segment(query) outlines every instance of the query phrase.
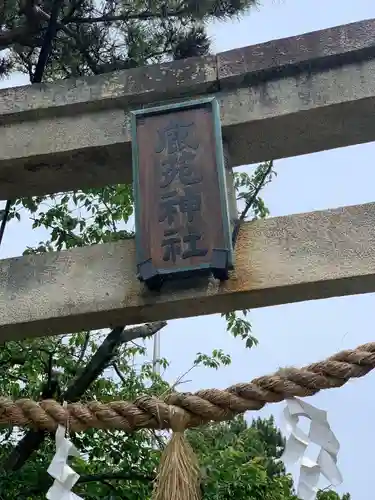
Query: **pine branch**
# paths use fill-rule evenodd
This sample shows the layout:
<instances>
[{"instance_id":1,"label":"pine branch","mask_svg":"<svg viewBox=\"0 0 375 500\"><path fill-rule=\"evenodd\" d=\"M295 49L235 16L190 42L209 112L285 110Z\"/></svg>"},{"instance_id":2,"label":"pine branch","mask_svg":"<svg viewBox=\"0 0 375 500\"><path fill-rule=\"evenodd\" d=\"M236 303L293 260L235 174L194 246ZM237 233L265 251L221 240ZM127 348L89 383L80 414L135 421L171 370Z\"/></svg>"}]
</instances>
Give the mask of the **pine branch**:
<instances>
[{"instance_id":1,"label":"pine branch","mask_svg":"<svg viewBox=\"0 0 375 500\"><path fill-rule=\"evenodd\" d=\"M40 24L38 17L35 12L35 5L34 7L35 0L21 0L19 13L25 17L26 22L9 30L0 31L0 50L8 48L15 44L33 47L42 45L42 40L35 40L35 36L40 34L42 30Z\"/></svg>"},{"instance_id":2,"label":"pine branch","mask_svg":"<svg viewBox=\"0 0 375 500\"><path fill-rule=\"evenodd\" d=\"M43 45L42 39L40 38L43 31L41 24L43 22L51 23L51 16L40 7L38 6L32 6L33 11L32 21L29 21L30 13L26 24L15 28L11 30L0 31L0 51L11 47L16 44L23 46L38 47ZM60 22L56 22L55 30L56 30L55 34L61 30L73 41L76 47L81 53L91 71L95 74L99 73L98 67L88 51L88 49L82 42L79 35ZM44 54L47 53L45 49Z\"/></svg>"},{"instance_id":3,"label":"pine branch","mask_svg":"<svg viewBox=\"0 0 375 500\"><path fill-rule=\"evenodd\" d=\"M51 16L39 6L29 5L21 11L28 20L24 25L8 30L0 31L0 50L8 48L17 43L21 45L32 46L39 46L41 42L36 45L31 36L38 35L42 30L40 25L40 21L49 21ZM58 30L62 30L77 42L77 37L73 31L67 29L67 24L85 24L108 23L119 21L160 19L178 17L188 15L188 11L182 9L177 10L167 10L156 13L147 11L138 13L125 13L117 15L105 15L94 17L73 17L69 14L63 19L61 23L57 23Z\"/></svg>"},{"instance_id":4,"label":"pine branch","mask_svg":"<svg viewBox=\"0 0 375 500\"><path fill-rule=\"evenodd\" d=\"M41 49L38 60L33 77L32 83L40 83L42 80L45 68L52 49L53 41L57 33L58 29L58 15L61 8L63 4L64 0L55 0L52 6L51 13Z\"/></svg>"},{"instance_id":5,"label":"pine branch","mask_svg":"<svg viewBox=\"0 0 375 500\"><path fill-rule=\"evenodd\" d=\"M64 19L68 19L74 15L77 10L81 7L84 2L84 0L75 0L77 1L73 1L69 7L68 11L65 16Z\"/></svg>"},{"instance_id":6,"label":"pine branch","mask_svg":"<svg viewBox=\"0 0 375 500\"><path fill-rule=\"evenodd\" d=\"M32 27L25 25L16 27L10 30L6 30L0 31L0 50L6 49L15 44L18 44L28 46L35 45L33 42L32 44L30 38L38 32L40 28Z\"/></svg>"},{"instance_id":7,"label":"pine branch","mask_svg":"<svg viewBox=\"0 0 375 500\"><path fill-rule=\"evenodd\" d=\"M125 13L117 15L105 15L94 17L66 17L63 21L64 24L82 24L107 23L119 21L140 20L161 19L182 16L189 13L185 10L181 9L179 10L161 10L159 13L147 11L136 13Z\"/></svg>"},{"instance_id":8,"label":"pine branch","mask_svg":"<svg viewBox=\"0 0 375 500\"><path fill-rule=\"evenodd\" d=\"M81 53L91 71L95 74L99 73L98 67L93 59L90 54L87 47L83 44L78 34L77 34L66 26L59 22L57 24L57 29L62 31L69 37L73 40L76 46ZM41 7L35 7L35 12L37 16L41 19L49 22L51 18L49 14L45 12Z\"/></svg>"}]
</instances>

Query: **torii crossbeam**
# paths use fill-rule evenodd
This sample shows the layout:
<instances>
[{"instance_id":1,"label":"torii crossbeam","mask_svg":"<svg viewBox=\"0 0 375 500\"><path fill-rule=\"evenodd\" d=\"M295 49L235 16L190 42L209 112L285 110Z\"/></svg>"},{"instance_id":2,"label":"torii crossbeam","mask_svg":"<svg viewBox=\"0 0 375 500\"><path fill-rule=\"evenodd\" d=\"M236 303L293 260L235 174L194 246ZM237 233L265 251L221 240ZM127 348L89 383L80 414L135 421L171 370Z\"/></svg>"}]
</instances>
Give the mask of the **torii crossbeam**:
<instances>
[{"instance_id":1,"label":"torii crossbeam","mask_svg":"<svg viewBox=\"0 0 375 500\"><path fill-rule=\"evenodd\" d=\"M219 99L224 139L228 142L233 166L310 153L375 140L373 113L375 102L375 46L374 42L375 20L369 20L302 35L237 49L211 56L134 69L75 80L0 90L0 199L59 192L79 188L95 187L131 181L130 110L170 100L214 94Z\"/></svg>"},{"instance_id":2,"label":"torii crossbeam","mask_svg":"<svg viewBox=\"0 0 375 500\"><path fill-rule=\"evenodd\" d=\"M131 181L130 111L146 105L212 94L219 100L223 136L227 143L234 166L265 160L298 155L375 140L374 114L375 94L375 19L239 49L212 56L148 67L78 80L0 90L0 198L12 198ZM375 203L247 223L242 227L236 249L236 268L229 280L221 284L203 279L184 289L169 285L160 292L150 292L136 279L133 241L126 241L37 256L26 256L0 261L0 341L38 335L57 334L124 324L213 313L343 295L375 291Z\"/></svg>"}]
</instances>

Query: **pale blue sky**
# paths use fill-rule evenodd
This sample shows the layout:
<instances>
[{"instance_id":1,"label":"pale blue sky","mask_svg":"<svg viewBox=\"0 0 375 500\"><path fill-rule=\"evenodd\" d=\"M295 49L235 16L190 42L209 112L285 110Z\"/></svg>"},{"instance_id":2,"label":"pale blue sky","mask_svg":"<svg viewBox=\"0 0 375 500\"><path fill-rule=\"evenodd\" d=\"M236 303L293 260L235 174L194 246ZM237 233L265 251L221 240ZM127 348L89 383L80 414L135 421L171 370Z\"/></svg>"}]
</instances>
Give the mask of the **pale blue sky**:
<instances>
[{"instance_id":1,"label":"pale blue sky","mask_svg":"<svg viewBox=\"0 0 375 500\"><path fill-rule=\"evenodd\" d=\"M183 386L185 391L209 387L221 388L272 372L282 366L302 365L323 359L339 350L375 340L372 330L374 319L370 313L375 304L374 294L358 296L314 301L254 310L251 314L254 335L261 341L258 347L250 351L245 349L241 341L232 339L225 331L225 323L218 315L171 321L162 334L161 354L173 362L167 373L169 379L175 379L190 367L197 351L210 352L215 348L221 348L232 355L232 365L217 372L199 368L188 377L193 381ZM375 201L375 170L373 166L375 144L369 144L277 161L275 166L279 176L265 191L264 196L273 216ZM213 25L210 31L213 38L215 51L220 51L360 20L375 17L375 0L344 1L340 0L317 0L306 2L299 0L263 1L261 6L239 22ZM350 491L354 500L370 500L373 496L373 448L375 444L374 420L375 402L373 396L374 374L352 382L340 389L327 391L309 399L312 404L327 410L330 424L341 444L339 464L345 481L338 491ZM19 224L12 222L7 229L0 257L19 255L25 246L39 241L27 222ZM273 413L279 423L283 404L277 404L253 415L264 416ZM27 82L15 76L11 81L0 83L4 87Z\"/></svg>"}]
</instances>

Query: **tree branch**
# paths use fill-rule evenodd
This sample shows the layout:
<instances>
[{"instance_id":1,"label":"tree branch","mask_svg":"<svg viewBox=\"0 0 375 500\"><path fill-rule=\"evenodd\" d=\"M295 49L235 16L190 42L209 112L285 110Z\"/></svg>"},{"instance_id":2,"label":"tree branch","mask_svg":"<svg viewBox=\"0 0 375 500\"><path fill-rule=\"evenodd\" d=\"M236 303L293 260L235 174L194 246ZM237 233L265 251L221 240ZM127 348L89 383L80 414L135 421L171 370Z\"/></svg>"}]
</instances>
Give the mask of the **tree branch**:
<instances>
[{"instance_id":1,"label":"tree branch","mask_svg":"<svg viewBox=\"0 0 375 500\"><path fill-rule=\"evenodd\" d=\"M59 22L57 24L57 28L62 31L71 38L75 42L76 46L81 52L85 59L87 64L90 69L94 74L98 74L99 72L98 68L95 62L92 58L87 49L83 44L79 36L73 31L66 26ZM35 13L41 20L50 21L50 15L43 10L43 9L39 7L35 7Z\"/></svg>"},{"instance_id":2,"label":"tree branch","mask_svg":"<svg viewBox=\"0 0 375 500\"><path fill-rule=\"evenodd\" d=\"M87 365L68 388L64 395L64 400L70 402L75 402L84 394L87 389L110 363L115 356L120 346L125 343L138 338L145 338L153 335L158 331L165 327L167 323L163 321L153 323L127 329L122 327L118 327L111 331L96 352Z\"/></svg>"},{"instance_id":3,"label":"tree branch","mask_svg":"<svg viewBox=\"0 0 375 500\"><path fill-rule=\"evenodd\" d=\"M268 166L266 170L264 171L263 175L255 189L253 194L249 200L247 202L239 218L242 222L246 217L249 210L255 201L264 184L267 179L268 175L271 173L273 166L273 161L270 161Z\"/></svg>"},{"instance_id":4,"label":"tree branch","mask_svg":"<svg viewBox=\"0 0 375 500\"><path fill-rule=\"evenodd\" d=\"M25 15L25 16L29 24L31 24L35 23L36 18L35 17L35 13L34 9L36 1L37 0L21 0L20 3L20 8L19 13Z\"/></svg>"},{"instance_id":5,"label":"tree branch","mask_svg":"<svg viewBox=\"0 0 375 500\"><path fill-rule=\"evenodd\" d=\"M77 0L73 2L72 3L69 8L69 9L64 18L64 19L68 19L73 16L75 12L79 9L84 2L84 0Z\"/></svg>"},{"instance_id":6,"label":"tree branch","mask_svg":"<svg viewBox=\"0 0 375 500\"><path fill-rule=\"evenodd\" d=\"M123 374L120 370L116 363L113 363L112 365L117 375L124 384L126 383L126 380Z\"/></svg>"},{"instance_id":7,"label":"tree branch","mask_svg":"<svg viewBox=\"0 0 375 500\"><path fill-rule=\"evenodd\" d=\"M41 32L40 20L35 13L34 6L35 0L21 0L20 5L19 13L25 16L26 22L21 25L8 30L0 31L0 50L5 49L17 43L21 45L30 46L36 46L36 40L31 38Z\"/></svg>"},{"instance_id":8,"label":"tree branch","mask_svg":"<svg viewBox=\"0 0 375 500\"><path fill-rule=\"evenodd\" d=\"M14 28L10 30L6 30L0 31L0 50L5 49L9 47L14 44L18 43L22 45L28 45L30 40L30 36L38 32L40 30L36 28L33 29L26 25L24 26L19 26Z\"/></svg>"},{"instance_id":9,"label":"tree branch","mask_svg":"<svg viewBox=\"0 0 375 500\"><path fill-rule=\"evenodd\" d=\"M5 208L1 215L0 237L0 246L2 243L3 238L5 231L6 225L8 220L11 207L12 203L12 200L7 200Z\"/></svg>"},{"instance_id":10,"label":"tree branch","mask_svg":"<svg viewBox=\"0 0 375 500\"><path fill-rule=\"evenodd\" d=\"M245 219L251 207L254 203L266 180L268 176L271 172L273 167L273 161L270 161L268 168L264 171L263 175L255 189L252 196L250 198L246 203L245 207L242 212L239 218L236 222L233 230L232 239L233 246L235 246L241 224Z\"/></svg>"},{"instance_id":11,"label":"tree branch","mask_svg":"<svg viewBox=\"0 0 375 500\"><path fill-rule=\"evenodd\" d=\"M34 72L33 79L32 83L40 83L42 80L45 68L47 64L52 48L53 41L57 33L58 29L58 15L64 1L65 0L55 0L52 6L51 13L46 31L36 67Z\"/></svg>"},{"instance_id":12,"label":"tree branch","mask_svg":"<svg viewBox=\"0 0 375 500\"><path fill-rule=\"evenodd\" d=\"M116 480L139 481L147 483L154 480L156 476L150 475L146 475L139 473L135 471L128 472L130 473L122 472L111 472L98 474L88 475L82 475L76 483L102 482L103 480L108 481L112 480Z\"/></svg>"},{"instance_id":13,"label":"tree branch","mask_svg":"<svg viewBox=\"0 0 375 500\"><path fill-rule=\"evenodd\" d=\"M12 357L10 358L5 360L1 360L0 363L0 367L1 367L5 365L12 365L10 366L19 365L24 365L26 362L26 358L20 357Z\"/></svg>"},{"instance_id":14,"label":"tree branch","mask_svg":"<svg viewBox=\"0 0 375 500\"><path fill-rule=\"evenodd\" d=\"M75 378L68 387L62 397L63 401L74 402L80 399L89 387L112 361L121 345L137 338L145 338L153 335L164 327L167 323L163 321L153 323L127 329L123 327L116 327L110 332L84 369ZM26 434L15 447L5 461L4 468L7 471L20 469L34 451L38 449L45 439L46 433L41 431L36 431L30 430Z\"/></svg>"},{"instance_id":15,"label":"tree branch","mask_svg":"<svg viewBox=\"0 0 375 500\"><path fill-rule=\"evenodd\" d=\"M77 363L77 367L78 369L83 360L88 347L89 342L90 338L90 332L86 332L84 341Z\"/></svg>"},{"instance_id":16,"label":"tree branch","mask_svg":"<svg viewBox=\"0 0 375 500\"><path fill-rule=\"evenodd\" d=\"M183 9L178 10L162 10L158 13L154 12L146 11L138 13L125 13L117 15L105 15L94 17L66 17L63 21L64 24L91 24L104 22L105 23L120 21L127 21L135 19L140 20L161 19L174 17L178 17L188 13L188 11Z\"/></svg>"},{"instance_id":17,"label":"tree branch","mask_svg":"<svg viewBox=\"0 0 375 500\"><path fill-rule=\"evenodd\" d=\"M124 472L121 471L117 472L106 472L98 474L94 474L84 475L80 476L76 484L84 484L92 482L100 482L112 488L116 488L108 481L137 481L147 483L152 482L155 478L155 476L150 474L143 474L137 471ZM29 493L27 499L30 498L30 494L35 495L41 494L41 488L42 487L38 486L38 488L32 489ZM40 475L38 482L40 484L38 485L45 484L46 488L49 487L49 483L45 481L44 475Z\"/></svg>"},{"instance_id":18,"label":"tree branch","mask_svg":"<svg viewBox=\"0 0 375 500\"><path fill-rule=\"evenodd\" d=\"M84 17L72 16L69 12L61 23L57 23L57 29L62 30L77 42L77 35L66 27L69 24L84 24L109 23L119 21L127 21L135 19L141 20L160 19L168 19L190 14L187 9L180 8L176 10L171 10L161 9L160 12L154 12L146 11L138 13L131 12L115 15L105 15L94 17ZM7 48L16 43L23 45L32 46L34 45L30 39L31 36L37 34L41 31L40 20L49 21L50 15L39 6L32 4L22 10L27 19L27 23L22 26L16 27L11 30L0 31L0 50ZM92 67L89 68L93 71Z\"/></svg>"}]
</instances>

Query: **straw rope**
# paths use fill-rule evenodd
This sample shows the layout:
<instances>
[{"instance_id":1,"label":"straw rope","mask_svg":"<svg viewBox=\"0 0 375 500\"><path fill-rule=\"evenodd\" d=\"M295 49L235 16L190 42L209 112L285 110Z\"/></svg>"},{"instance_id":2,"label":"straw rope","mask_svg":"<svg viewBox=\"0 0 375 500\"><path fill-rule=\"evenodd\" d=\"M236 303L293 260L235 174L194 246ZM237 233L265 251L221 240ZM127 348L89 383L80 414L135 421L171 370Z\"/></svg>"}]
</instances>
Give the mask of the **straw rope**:
<instances>
[{"instance_id":1,"label":"straw rope","mask_svg":"<svg viewBox=\"0 0 375 500\"><path fill-rule=\"evenodd\" d=\"M178 408L185 411L186 427L193 427L212 421L230 420L236 415L249 410L258 410L268 403L275 403L294 396L299 397L311 396L324 389L340 387L350 379L364 376L375 367L375 342L362 345L353 350L345 350L321 362L311 364L300 369L292 368L284 368L273 374L255 379L248 383L236 384L224 390L214 389L201 390L194 393L171 393L162 400L155 397L143 396L133 402L119 401L104 403L95 401L68 404L65 410L57 401L45 400L38 402L28 399L11 400L5 397L0 397L0 425L30 427L54 431L58 424L65 425L68 417L71 431L81 431L89 428L120 429L130 432L142 428L166 429L171 427L171 416Z\"/></svg>"}]
</instances>

